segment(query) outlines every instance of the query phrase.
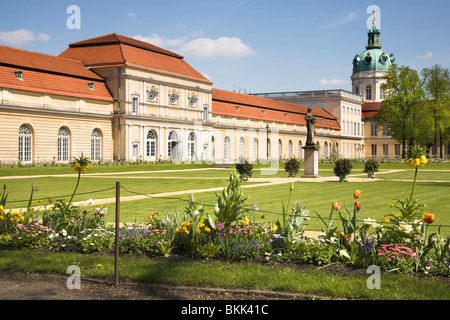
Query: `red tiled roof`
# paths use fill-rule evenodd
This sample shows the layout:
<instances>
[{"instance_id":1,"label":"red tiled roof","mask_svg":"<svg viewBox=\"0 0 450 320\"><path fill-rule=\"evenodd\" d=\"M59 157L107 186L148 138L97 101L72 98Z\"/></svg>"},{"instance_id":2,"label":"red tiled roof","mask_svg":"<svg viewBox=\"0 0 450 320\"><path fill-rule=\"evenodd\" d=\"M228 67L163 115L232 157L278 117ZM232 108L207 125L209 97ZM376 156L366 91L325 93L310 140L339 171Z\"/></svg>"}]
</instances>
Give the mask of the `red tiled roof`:
<instances>
[{"instance_id":1,"label":"red tiled roof","mask_svg":"<svg viewBox=\"0 0 450 320\"><path fill-rule=\"evenodd\" d=\"M88 39L76 42L69 44L70 47L79 47L96 46L106 44L126 44L132 46L159 53L171 56L176 58L183 59L183 56L179 55L175 53L162 48L158 47L147 42L142 41L132 38L113 33L106 35Z\"/></svg>"},{"instance_id":2,"label":"red tiled roof","mask_svg":"<svg viewBox=\"0 0 450 320\"><path fill-rule=\"evenodd\" d=\"M307 112L308 106L291 103L232 92L219 89L213 89L212 102L212 110L213 114L254 119L303 125L307 125L304 117ZM316 126L326 128L336 129L341 130L336 118L324 110L313 107L311 113L317 118Z\"/></svg>"},{"instance_id":3,"label":"red tiled roof","mask_svg":"<svg viewBox=\"0 0 450 320\"><path fill-rule=\"evenodd\" d=\"M112 97L106 86L104 79L92 71L88 70L80 61L33 52L4 46L0 46L0 87L37 92L100 100L113 101ZM21 71L23 76L23 80L18 80L14 72ZM90 89L88 83L94 83L94 90Z\"/></svg>"},{"instance_id":4,"label":"red tiled roof","mask_svg":"<svg viewBox=\"0 0 450 320\"><path fill-rule=\"evenodd\" d=\"M382 102L369 102L367 103L363 103L362 106L362 118L371 118L380 110Z\"/></svg>"},{"instance_id":5,"label":"red tiled roof","mask_svg":"<svg viewBox=\"0 0 450 320\"><path fill-rule=\"evenodd\" d=\"M80 61L48 55L0 45L0 64L3 65L13 66L32 69L73 76L82 77L95 80L104 80L100 76L86 68Z\"/></svg>"},{"instance_id":6,"label":"red tiled roof","mask_svg":"<svg viewBox=\"0 0 450 320\"><path fill-rule=\"evenodd\" d=\"M99 100L113 101L109 91L103 81L89 80L81 78L73 77L61 74L56 74L35 70L25 69L17 67L0 66L0 87L21 90L59 95ZM16 71L22 71L23 80L18 80L15 74ZM90 89L88 83L93 83L94 87L94 91Z\"/></svg>"},{"instance_id":7,"label":"red tiled roof","mask_svg":"<svg viewBox=\"0 0 450 320\"><path fill-rule=\"evenodd\" d=\"M182 56L155 46L145 42L115 34L110 34L70 44L68 49L61 53L59 57L65 57L81 61L87 66L93 69L98 68L112 66L129 66L164 74L170 75L211 84L210 81L184 61Z\"/></svg>"}]
</instances>

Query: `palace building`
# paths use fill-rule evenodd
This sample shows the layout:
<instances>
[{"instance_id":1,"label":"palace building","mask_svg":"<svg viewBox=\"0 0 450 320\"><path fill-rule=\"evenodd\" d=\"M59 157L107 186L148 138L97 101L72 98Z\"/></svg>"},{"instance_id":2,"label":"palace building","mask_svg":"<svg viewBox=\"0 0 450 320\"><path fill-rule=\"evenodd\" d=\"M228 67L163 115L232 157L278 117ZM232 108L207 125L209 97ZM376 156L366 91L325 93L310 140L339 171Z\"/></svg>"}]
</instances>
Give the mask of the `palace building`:
<instances>
[{"instance_id":1,"label":"palace building","mask_svg":"<svg viewBox=\"0 0 450 320\"><path fill-rule=\"evenodd\" d=\"M56 57L0 45L0 141L2 148L0 163L20 162L24 163L69 162L82 153L93 161L157 161L161 159L183 162L197 162L234 163L245 159L251 161L271 161L294 156L302 158L302 148L306 140L306 123L304 119L308 106L312 107L312 114L317 118L315 140L320 147L320 157L360 157L384 154L384 140L368 133L375 132L369 118L378 109L382 99L380 88L383 72L394 59L383 52L378 41L379 33L374 27L369 33L369 43L366 51L355 57L352 79L353 93L340 90L276 93L250 95L214 88L213 83L190 66L180 55L141 41L114 33L69 44L68 48ZM385 154L392 155L391 146L390 141Z\"/></svg>"}]
</instances>

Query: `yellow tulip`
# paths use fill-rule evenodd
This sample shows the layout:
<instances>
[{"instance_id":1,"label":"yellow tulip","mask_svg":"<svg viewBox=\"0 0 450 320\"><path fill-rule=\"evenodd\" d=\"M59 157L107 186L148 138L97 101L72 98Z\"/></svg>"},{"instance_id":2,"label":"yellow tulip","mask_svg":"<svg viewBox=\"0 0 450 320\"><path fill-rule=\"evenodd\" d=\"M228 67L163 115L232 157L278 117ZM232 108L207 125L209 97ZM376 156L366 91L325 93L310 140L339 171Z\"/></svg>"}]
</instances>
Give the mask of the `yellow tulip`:
<instances>
[{"instance_id":1,"label":"yellow tulip","mask_svg":"<svg viewBox=\"0 0 450 320\"><path fill-rule=\"evenodd\" d=\"M419 158L415 158L414 161L414 162L413 166L416 167L420 166L421 165L420 160Z\"/></svg>"},{"instance_id":2,"label":"yellow tulip","mask_svg":"<svg viewBox=\"0 0 450 320\"><path fill-rule=\"evenodd\" d=\"M421 167L422 166L424 165L428 162L426 156L422 155L419 159Z\"/></svg>"}]
</instances>

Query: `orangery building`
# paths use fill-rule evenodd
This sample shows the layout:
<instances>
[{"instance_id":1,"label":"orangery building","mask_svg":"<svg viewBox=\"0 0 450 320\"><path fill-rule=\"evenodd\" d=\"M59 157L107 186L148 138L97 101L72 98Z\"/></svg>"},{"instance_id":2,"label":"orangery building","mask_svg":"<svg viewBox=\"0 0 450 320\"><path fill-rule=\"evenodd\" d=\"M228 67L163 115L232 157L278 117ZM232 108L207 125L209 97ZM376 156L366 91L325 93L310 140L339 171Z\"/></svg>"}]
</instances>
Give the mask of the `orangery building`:
<instances>
[{"instance_id":1,"label":"orangery building","mask_svg":"<svg viewBox=\"0 0 450 320\"><path fill-rule=\"evenodd\" d=\"M0 142L2 148L0 163L28 163L69 162L82 154L94 161L146 161L171 160L177 162L195 162L234 163L241 160L258 161L271 161L294 156L301 158L306 138L306 122L304 118L310 106L316 119L315 143L320 146L320 158L373 156L373 150L367 143L367 134L371 129L365 117L373 100L359 93L365 80L374 85L374 95L379 85L376 79L367 76L372 70L354 69L354 92L338 90L280 93L246 94L214 88L212 82L193 68L178 54L145 42L113 33L69 44L68 48L57 56L53 56L0 45ZM380 57L372 55L373 60Z\"/></svg>"}]
</instances>

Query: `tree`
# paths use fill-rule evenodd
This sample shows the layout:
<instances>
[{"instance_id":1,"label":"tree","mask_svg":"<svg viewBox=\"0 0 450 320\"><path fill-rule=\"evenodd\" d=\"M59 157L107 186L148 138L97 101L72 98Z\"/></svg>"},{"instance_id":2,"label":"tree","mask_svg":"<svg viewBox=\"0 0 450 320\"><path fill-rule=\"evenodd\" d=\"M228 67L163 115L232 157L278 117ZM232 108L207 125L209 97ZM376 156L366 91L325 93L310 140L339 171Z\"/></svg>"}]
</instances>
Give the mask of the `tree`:
<instances>
[{"instance_id":1,"label":"tree","mask_svg":"<svg viewBox=\"0 0 450 320\"><path fill-rule=\"evenodd\" d=\"M422 83L418 73L414 70L407 66L400 66L393 64L389 68L384 77L386 81L382 86L386 92L386 98L382 103L380 109L373 119L376 124L387 129L390 136L402 143L402 158L407 158L407 145L411 146L416 142L422 140L419 134L422 130L421 125L425 122L427 114L424 112L423 105L424 92L422 88Z\"/></svg>"},{"instance_id":2,"label":"tree","mask_svg":"<svg viewBox=\"0 0 450 320\"><path fill-rule=\"evenodd\" d=\"M433 142L433 154L437 156L438 137L439 135L439 154L442 159L443 155L443 142L444 136L449 127L448 123L450 114L450 74L449 69L444 69L439 65L435 65L430 68L424 68L421 73L423 81L423 86L427 100L426 108L428 109L432 117L432 125L434 137Z\"/></svg>"}]
</instances>

